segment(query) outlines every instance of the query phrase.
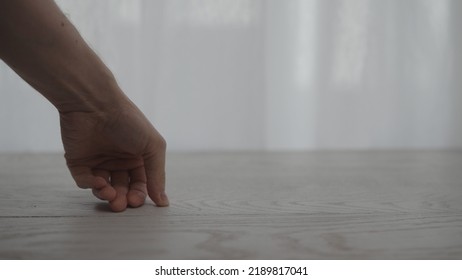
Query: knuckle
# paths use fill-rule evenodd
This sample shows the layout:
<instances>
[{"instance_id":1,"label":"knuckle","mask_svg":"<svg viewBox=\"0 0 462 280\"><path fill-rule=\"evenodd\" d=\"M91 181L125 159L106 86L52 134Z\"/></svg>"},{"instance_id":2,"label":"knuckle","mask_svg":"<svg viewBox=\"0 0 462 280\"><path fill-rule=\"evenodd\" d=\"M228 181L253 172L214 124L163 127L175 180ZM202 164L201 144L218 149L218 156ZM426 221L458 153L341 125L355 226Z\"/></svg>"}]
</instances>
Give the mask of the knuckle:
<instances>
[{"instance_id":1,"label":"knuckle","mask_svg":"<svg viewBox=\"0 0 462 280\"><path fill-rule=\"evenodd\" d=\"M165 151L167 147L167 143L165 139L161 136L159 136L159 139L158 137L156 145L159 150Z\"/></svg>"}]
</instances>

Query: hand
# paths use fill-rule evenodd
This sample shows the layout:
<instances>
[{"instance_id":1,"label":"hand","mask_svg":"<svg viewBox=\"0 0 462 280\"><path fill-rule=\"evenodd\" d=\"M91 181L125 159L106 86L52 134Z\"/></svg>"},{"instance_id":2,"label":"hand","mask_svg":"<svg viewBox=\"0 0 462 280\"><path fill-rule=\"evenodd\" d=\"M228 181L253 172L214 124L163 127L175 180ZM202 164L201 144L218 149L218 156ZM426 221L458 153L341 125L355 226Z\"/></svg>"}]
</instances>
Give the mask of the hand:
<instances>
[{"instance_id":1,"label":"hand","mask_svg":"<svg viewBox=\"0 0 462 280\"><path fill-rule=\"evenodd\" d=\"M131 102L127 101L121 106L108 112L72 112L60 113L61 131L67 165L77 185L82 188L91 188L95 196L103 200L108 200L112 211L124 211L127 206L138 207L144 204L147 194L157 206L165 206L169 204L165 191L165 160L166 142L145 117Z\"/></svg>"},{"instance_id":2,"label":"hand","mask_svg":"<svg viewBox=\"0 0 462 280\"><path fill-rule=\"evenodd\" d=\"M19 75L52 103L60 111L61 130L67 164L74 179L79 187L92 189L95 196L108 201L112 210L123 211L127 206L138 207L143 204L148 193L157 206L168 206L168 199L165 193L165 141L133 103L132 104L119 88L114 76L79 34L77 30L52 0L35 1L31 0L0 1L0 58L13 68Z\"/></svg>"}]
</instances>

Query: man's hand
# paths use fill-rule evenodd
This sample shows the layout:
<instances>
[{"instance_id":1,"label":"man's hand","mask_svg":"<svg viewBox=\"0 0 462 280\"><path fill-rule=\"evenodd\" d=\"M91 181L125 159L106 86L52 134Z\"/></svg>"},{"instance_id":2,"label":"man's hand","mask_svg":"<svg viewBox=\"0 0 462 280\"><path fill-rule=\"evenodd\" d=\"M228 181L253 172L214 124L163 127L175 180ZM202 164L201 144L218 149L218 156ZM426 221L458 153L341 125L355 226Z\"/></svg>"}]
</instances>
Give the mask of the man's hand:
<instances>
[{"instance_id":1,"label":"man's hand","mask_svg":"<svg viewBox=\"0 0 462 280\"><path fill-rule=\"evenodd\" d=\"M112 211L123 211L128 206L137 207L143 204L148 193L157 206L168 206L168 200L165 194L165 141L133 103L132 104L118 86L112 73L89 47L72 24L60 10L53 0L16 0L14 1L0 1L0 57L27 82L52 103L59 110L65 157L70 171L78 186L91 189L98 198L109 201Z\"/></svg>"},{"instance_id":2,"label":"man's hand","mask_svg":"<svg viewBox=\"0 0 462 280\"><path fill-rule=\"evenodd\" d=\"M95 196L103 200L108 200L112 211L124 211L127 206L138 207L143 204L147 195L154 201L157 206L167 206L169 202L165 192L165 158L166 142L139 110L128 101L120 107L107 112L74 112L60 113L62 141L64 145L66 162L77 185L82 188L91 188Z\"/></svg>"}]
</instances>

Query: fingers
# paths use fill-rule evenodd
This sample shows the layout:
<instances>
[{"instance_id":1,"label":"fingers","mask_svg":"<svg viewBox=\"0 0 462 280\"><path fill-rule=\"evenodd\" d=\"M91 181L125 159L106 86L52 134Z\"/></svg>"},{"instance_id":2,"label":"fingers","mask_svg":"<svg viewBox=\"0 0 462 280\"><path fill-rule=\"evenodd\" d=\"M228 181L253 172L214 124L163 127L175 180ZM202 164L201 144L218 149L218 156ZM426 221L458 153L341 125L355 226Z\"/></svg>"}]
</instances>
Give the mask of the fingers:
<instances>
[{"instance_id":1,"label":"fingers","mask_svg":"<svg viewBox=\"0 0 462 280\"><path fill-rule=\"evenodd\" d=\"M115 212L119 212L125 210L127 206L127 196L129 185L129 177L128 172L122 171L115 171L117 172L112 172L111 177L111 183L116 192L116 196L114 200L110 201L109 203L111 210Z\"/></svg>"},{"instance_id":2,"label":"fingers","mask_svg":"<svg viewBox=\"0 0 462 280\"><path fill-rule=\"evenodd\" d=\"M95 196L101 199L109 201L109 204L112 211L117 212L124 211L129 204L132 207L138 207L144 204L147 195L146 182L146 177L144 167L141 166L129 172L125 171L114 171L110 173L104 170L94 170L94 175L109 181L112 186L112 188L92 189ZM109 197L107 194L108 189L114 189L116 194L113 199L106 199Z\"/></svg>"},{"instance_id":3,"label":"fingers","mask_svg":"<svg viewBox=\"0 0 462 280\"><path fill-rule=\"evenodd\" d=\"M87 167L80 166L69 167L72 175L77 185L81 188L91 188L93 193L97 198L108 201L112 210L117 212L125 210L127 206L138 207L144 204L147 194L157 206L169 206L169 201L165 191L165 149L160 149L153 153L148 154L143 157L144 164L139 165L134 169L124 171L120 169L110 172L106 169L98 166L99 169L91 169Z\"/></svg>"},{"instance_id":4,"label":"fingers","mask_svg":"<svg viewBox=\"0 0 462 280\"><path fill-rule=\"evenodd\" d=\"M128 204L132 207L138 207L144 204L147 194L146 179L146 175L144 165L130 171L130 181L129 190L127 196Z\"/></svg>"},{"instance_id":5,"label":"fingers","mask_svg":"<svg viewBox=\"0 0 462 280\"><path fill-rule=\"evenodd\" d=\"M98 169L94 169L96 170L93 170L93 174L96 178L100 178L104 179L105 183L106 184L102 187L92 187L92 191L94 195L98 198L102 200L112 201L116 196L116 192L109 182L110 174L111 173L106 170Z\"/></svg>"},{"instance_id":6,"label":"fingers","mask_svg":"<svg viewBox=\"0 0 462 280\"><path fill-rule=\"evenodd\" d=\"M147 189L149 196L156 205L160 207L169 205L169 201L167 196L165 192L165 149L157 152L157 153L146 156L144 160L145 165L145 169L147 180Z\"/></svg>"},{"instance_id":7,"label":"fingers","mask_svg":"<svg viewBox=\"0 0 462 280\"><path fill-rule=\"evenodd\" d=\"M70 172L75 181L77 186L84 189L91 188L95 188L100 189L106 186L107 186L107 181L103 178L94 176L90 168L82 166L77 166L73 167L69 167Z\"/></svg>"},{"instance_id":8,"label":"fingers","mask_svg":"<svg viewBox=\"0 0 462 280\"><path fill-rule=\"evenodd\" d=\"M114 189L110 185L108 181L109 177L108 173L100 170L93 172L87 167L79 166L74 167L70 167L69 169L78 187L86 189L87 188L91 188L95 196L103 200L107 200L109 201L114 199L116 194Z\"/></svg>"}]
</instances>

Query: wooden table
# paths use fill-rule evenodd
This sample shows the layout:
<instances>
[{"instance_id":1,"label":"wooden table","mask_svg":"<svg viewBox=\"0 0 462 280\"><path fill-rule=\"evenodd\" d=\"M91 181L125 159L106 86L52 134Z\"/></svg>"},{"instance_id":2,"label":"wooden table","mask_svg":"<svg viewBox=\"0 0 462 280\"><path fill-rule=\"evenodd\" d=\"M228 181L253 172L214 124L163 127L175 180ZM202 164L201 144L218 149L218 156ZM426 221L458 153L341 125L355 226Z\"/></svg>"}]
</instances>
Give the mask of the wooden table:
<instances>
[{"instance_id":1,"label":"wooden table","mask_svg":"<svg viewBox=\"0 0 462 280\"><path fill-rule=\"evenodd\" d=\"M349 152L331 152L227 152L205 153L169 153L167 166L168 182L167 188L171 201L171 207L158 209L151 203L137 209L129 209L122 213L111 213L106 205L92 196L90 191L78 189L68 173L61 154L0 154L0 258L5 259L462 259L462 151L383 151Z\"/></svg>"}]
</instances>

